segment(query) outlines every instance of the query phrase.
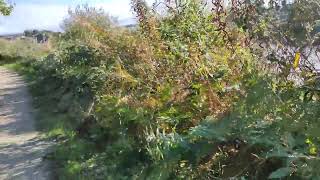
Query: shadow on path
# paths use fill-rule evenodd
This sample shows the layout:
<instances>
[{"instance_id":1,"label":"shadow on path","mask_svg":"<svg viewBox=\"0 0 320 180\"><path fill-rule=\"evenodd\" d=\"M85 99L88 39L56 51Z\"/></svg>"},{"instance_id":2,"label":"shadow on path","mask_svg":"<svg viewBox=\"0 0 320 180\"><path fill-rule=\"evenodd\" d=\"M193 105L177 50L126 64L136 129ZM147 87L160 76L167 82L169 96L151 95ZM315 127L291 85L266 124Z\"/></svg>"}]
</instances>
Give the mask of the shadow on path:
<instances>
[{"instance_id":1,"label":"shadow on path","mask_svg":"<svg viewBox=\"0 0 320 180\"><path fill-rule=\"evenodd\" d=\"M31 97L28 92L27 85L19 75L0 66L0 179L29 180L45 180L50 179L48 163L42 160L42 158L48 151L50 144L40 139L39 133L35 130L34 115L34 109L32 108Z\"/></svg>"},{"instance_id":2,"label":"shadow on path","mask_svg":"<svg viewBox=\"0 0 320 180\"><path fill-rule=\"evenodd\" d=\"M42 157L45 156L46 151L50 144L36 138L34 138L22 144L12 144L0 147L0 177L11 179L26 180L30 179L35 180L50 179L50 173L47 171L48 167L47 163L42 163Z\"/></svg>"}]
</instances>

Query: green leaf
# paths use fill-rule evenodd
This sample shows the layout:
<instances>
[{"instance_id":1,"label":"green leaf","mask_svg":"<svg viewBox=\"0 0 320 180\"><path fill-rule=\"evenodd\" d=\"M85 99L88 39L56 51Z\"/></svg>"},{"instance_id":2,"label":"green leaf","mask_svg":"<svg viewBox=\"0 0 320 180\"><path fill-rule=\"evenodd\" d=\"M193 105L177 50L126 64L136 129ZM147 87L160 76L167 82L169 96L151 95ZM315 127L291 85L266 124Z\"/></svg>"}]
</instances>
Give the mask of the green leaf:
<instances>
[{"instance_id":1,"label":"green leaf","mask_svg":"<svg viewBox=\"0 0 320 180\"><path fill-rule=\"evenodd\" d=\"M272 172L268 178L269 179L274 179L287 177L289 175L293 172L293 169L288 167L283 167L285 168L281 168L273 172Z\"/></svg>"}]
</instances>

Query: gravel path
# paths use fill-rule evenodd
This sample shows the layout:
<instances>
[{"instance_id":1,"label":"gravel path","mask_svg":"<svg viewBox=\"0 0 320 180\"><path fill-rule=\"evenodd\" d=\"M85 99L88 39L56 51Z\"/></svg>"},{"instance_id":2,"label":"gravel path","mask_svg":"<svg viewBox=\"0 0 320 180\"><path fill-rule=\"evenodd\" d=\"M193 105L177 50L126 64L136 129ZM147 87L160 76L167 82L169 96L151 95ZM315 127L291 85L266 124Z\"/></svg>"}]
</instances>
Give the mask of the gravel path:
<instances>
[{"instance_id":1,"label":"gravel path","mask_svg":"<svg viewBox=\"0 0 320 180\"><path fill-rule=\"evenodd\" d=\"M34 127L34 122L33 109L31 103L32 98L29 95L26 84L19 75L0 66L0 180L45 180L50 179L50 174L48 170L48 163L43 161L42 158L46 153L50 145L49 143L41 140L39 134Z\"/></svg>"}]
</instances>

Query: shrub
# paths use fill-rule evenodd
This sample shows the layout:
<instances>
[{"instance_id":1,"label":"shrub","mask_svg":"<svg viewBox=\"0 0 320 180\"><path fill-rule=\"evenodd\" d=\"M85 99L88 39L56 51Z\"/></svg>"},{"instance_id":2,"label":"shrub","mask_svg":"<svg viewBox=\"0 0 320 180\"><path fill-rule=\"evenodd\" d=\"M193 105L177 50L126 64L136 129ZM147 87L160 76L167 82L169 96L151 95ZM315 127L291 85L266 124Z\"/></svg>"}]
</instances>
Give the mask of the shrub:
<instances>
[{"instance_id":1,"label":"shrub","mask_svg":"<svg viewBox=\"0 0 320 180\"><path fill-rule=\"evenodd\" d=\"M315 90L310 94L306 86L298 86L279 73L274 73L273 68L264 68L269 61L261 61L260 54L245 44L250 34L246 30L254 30L262 26L252 26L244 30L241 19L226 21L231 16L225 16L219 10L213 11L205 4L198 1L187 1L181 4L167 3L164 15L160 16L142 1L133 0L132 5L139 21L139 27L133 31L117 26L116 22L101 11L86 7L76 9L65 22L65 32L58 41L57 50L45 59L35 62L40 84L47 82L55 84L54 88L48 88L45 92L54 97L57 104L65 105L59 109L63 112L68 112L76 120L76 124L82 124L81 129L88 129L85 136L78 131L78 135L66 143L64 148L73 153L72 157L65 157L61 160L67 163L68 174L86 177L105 178L117 177L117 179L145 178L150 179L179 179L246 178L281 178L285 177L304 178L317 177L319 137L317 130L319 117L319 91ZM311 83L314 88L318 88L316 83ZM96 146L88 151L88 146Z\"/></svg>"}]
</instances>

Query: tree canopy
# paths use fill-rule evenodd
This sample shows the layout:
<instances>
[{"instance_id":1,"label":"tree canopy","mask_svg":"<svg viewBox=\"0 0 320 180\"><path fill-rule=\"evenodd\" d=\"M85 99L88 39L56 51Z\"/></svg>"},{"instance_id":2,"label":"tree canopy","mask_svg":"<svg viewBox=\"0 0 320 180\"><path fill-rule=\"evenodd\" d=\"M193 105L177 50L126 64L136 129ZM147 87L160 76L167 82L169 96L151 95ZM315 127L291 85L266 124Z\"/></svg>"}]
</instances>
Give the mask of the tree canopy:
<instances>
[{"instance_id":1,"label":"tree canopy","mask_svg":"<svg viewBox=\"0 0 320 180\"><path fill-rule=\"evenodd\" d=\"M11 14L13 8L12 6L7 4L4 0L0 0L0 15L4 15L6 16L10 15L10 12Z\"/></svg>"}]
</instances>

